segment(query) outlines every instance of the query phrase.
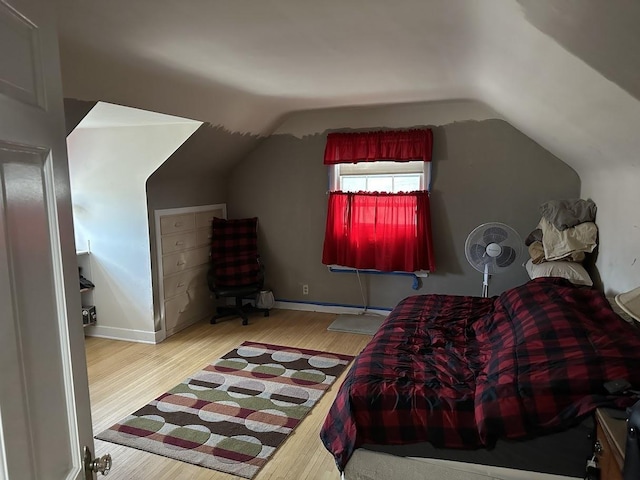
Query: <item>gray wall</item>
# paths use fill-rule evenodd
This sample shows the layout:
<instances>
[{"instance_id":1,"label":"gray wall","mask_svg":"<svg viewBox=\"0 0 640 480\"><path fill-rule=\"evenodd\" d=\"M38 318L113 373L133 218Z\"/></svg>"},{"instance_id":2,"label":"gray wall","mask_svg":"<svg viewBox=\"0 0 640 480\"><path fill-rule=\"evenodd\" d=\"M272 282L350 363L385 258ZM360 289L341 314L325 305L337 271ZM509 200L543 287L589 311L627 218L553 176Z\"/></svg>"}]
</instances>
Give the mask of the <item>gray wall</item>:
<instances>
[{"instance_id":1,"label":"gray wall","mask_svg":"<svg viewBox=\"0 0 640 480\"><path fill-rule=\"evenodd\" d=\"M84 101L75 99L65 98L64 101L65 123L66 133L67 137L71 133L89 112L96 105L97 101Z\"/></svg>"},{"instance_id":2,"label":"gray wall","mask_svg":"<svg viewBox=\"0 0 640 480\"><path fill-rule=\"evenodd\" d=\"M277 133L267 138L230 132L226 129L205 124L159 168L147 180L147 189L155 311L158 312L153 217L154 210L215 203L227 203L229 218L258 215L261 252L267 269L267 282L279 300L352 305L364 304L355 274L331 273L321 262L328 185L327 170L322 161L326 136L329 131L363 127L368 129L431 127L434 132L434 153L432 195L433 230L437 270L423 281L419 290L412 290L412 277L388 275L360 275L365 295L371 307L391 308L404 297L418 293L481 294L482 275L469 265L464 256L464 242L468 233L480 223L499 221L511 225L524 237L538 224L538 205L548 199L578 197L580 193L580 179L570 167L504 121L482 118L492 112L470 110L470 106L450 102L436 110L426 110L420 105L402 105L301 112L288 117L279 132L296 131L295 134ZM492 277L490 291L492 295L528 280L522 264L527 252L509 272ZM90 104L80 103L66 113L70 117L76 110L79 118ZM452 121L446 113L469 117L479 121ZM302 284L309 284L309 295L302 295ZM436 124L420 123L416 118L431 120ZM72 125L77 122L74 116L67 121Z\"/></svg>"},{"instance_id":3,"label":"gray wall","mask_svg":"<svg viewBox=\"0 0 640 480\"><path fill-rule=\"evenodd\" d=\"M422 281L421 289L412 290L412 277L393 275L360 275L369 307L391 308L404 297L415 294L438 293L477 295L481 293L482 275L467 263L464 253L464 242L469 232L479 224L491 221L505 222L515 228L524 239L540 220L538 205L549 199L579 197L580 181L574 170L503 120L451 122L441 126L433 126L434 142L432 194L432 222L437 271ZM229 179L228 210L230 218L258 215L261 252L266 266L267 283L278 300L353 305L361 306L363 302L356 274L332 273L321 262L326 212L328 181L327 170L322 161L327 132L337 128L301 137L288 134L275 134L265 140L234 168ZM493 295L529 280L521 263L527 258L525 248L522 257L508 272L492 277L489 294ZM302 284L309 284L309 295L302 295ZM389 116L395 115L394 107L388 107ZM403 128L415 128L420 125L410 124ZM371 130L386 128L382 125Z\"/></svg>"}]
</instances>

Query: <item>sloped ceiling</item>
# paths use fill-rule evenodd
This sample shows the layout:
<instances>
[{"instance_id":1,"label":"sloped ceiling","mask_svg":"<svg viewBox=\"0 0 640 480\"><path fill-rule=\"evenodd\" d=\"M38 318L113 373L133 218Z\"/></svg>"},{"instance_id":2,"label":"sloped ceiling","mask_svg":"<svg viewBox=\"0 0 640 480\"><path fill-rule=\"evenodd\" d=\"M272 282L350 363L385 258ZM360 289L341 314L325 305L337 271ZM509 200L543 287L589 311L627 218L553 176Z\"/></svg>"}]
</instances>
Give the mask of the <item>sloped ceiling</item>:
<instances>
[{"instance_id":1,"label":"sloped ceiling","mask_svg":"<svg viewBox=\"0 0 640 480\"><path fill-rule=\"evenodd\" d=\"M330 107L468 99L480 101L580 172L606 162L609 166L638 162L640 111L640 2L633 0L337 0L316 1L306 0L217 0L178 2L169 0L103 1L54 0L57 6L65 97L83 100L101 100L204 121L236 132L269 135L288 112Z\"/></svg>"}]
</instances>

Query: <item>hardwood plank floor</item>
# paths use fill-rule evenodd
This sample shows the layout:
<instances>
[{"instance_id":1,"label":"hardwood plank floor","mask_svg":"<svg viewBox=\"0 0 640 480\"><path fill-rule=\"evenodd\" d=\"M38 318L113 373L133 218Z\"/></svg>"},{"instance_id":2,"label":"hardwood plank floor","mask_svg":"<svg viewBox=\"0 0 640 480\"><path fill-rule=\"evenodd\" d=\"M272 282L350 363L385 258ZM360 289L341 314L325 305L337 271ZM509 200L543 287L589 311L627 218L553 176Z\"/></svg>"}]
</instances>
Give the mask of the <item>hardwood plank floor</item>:
<instances>
[{"instance_id":1,"label":"hardwood plank floor","mask_svg":"<svg viewBox=\"0 0 640 480\"><path fill-rule=\"evenodd\" d=\"M94 434L102 431L163 393L245 341L255 341L355 355L369 342L370 336L327 331L327 327L336 317L332 314L273 309L267 318L257 314L250 317L250 325L242 327L240 318L230 318L212 326L205 320L178 333L157 345L152 345L88 337L85 342L91 399ZM320 442L319 432L327 412L343 379L344 373L334 384L256 476L254 480L336 480L340 478L332 457ZM238 477L95 439L96 457L109 452L113 458L113 469L106 478L128 480L230 480Z\"/></svg>"}]
</instances>

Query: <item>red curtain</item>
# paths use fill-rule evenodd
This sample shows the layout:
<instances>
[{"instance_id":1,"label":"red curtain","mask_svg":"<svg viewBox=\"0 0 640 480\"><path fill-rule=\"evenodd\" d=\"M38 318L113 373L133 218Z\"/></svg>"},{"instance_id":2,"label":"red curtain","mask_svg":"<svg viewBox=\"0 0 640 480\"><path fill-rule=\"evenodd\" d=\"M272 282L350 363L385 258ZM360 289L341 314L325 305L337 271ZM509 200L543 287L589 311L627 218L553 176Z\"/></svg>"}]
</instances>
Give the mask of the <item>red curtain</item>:
<instances>
[{"instance_id":1,"label":"red curtain","mask_svg":"<svg viewBox=\"0 0 640 480\"><path fill-rule=\"evenodd\" d=\"M397 161L407 161L416 160L431 161L433 139L431 129L422 129L418 130L390 131L346 133L328 133L325 150L324 161L325 166L341 163L354 163L368 161L388 160Z\"/></svg>"},{"instance_id":2,"label":"red curtain","mask_svg":"<svg viewBox=\"0 0 640 480\"><path fill-rule=\"evenodd\" d=\"M382 271L396 271L411 272L421 270L435 271L435 267L431 237L429 198L428 192L420 192L407 193L361 193L330 192L323 255L323 263L329 265L334 264L361 269L374 269Z\"/></svg>"}]
</instances>

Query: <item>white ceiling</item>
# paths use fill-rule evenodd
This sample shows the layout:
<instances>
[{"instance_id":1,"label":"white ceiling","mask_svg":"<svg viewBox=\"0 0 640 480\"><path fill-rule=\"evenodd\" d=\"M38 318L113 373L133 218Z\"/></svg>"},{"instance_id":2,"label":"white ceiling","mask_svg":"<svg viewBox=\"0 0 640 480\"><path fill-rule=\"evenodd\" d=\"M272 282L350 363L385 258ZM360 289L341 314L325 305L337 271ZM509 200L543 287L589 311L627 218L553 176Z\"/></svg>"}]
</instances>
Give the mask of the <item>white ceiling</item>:
<instances>
[{"instance_id":1,"label":"white ceiling","mask_svg":"<svg viewBox=\"0 0 640 480\"><path fill-rule=\"evenodd\" d=\"M417 0L192 0L184 3L171 0L54 0L58 11L63 78L65 97L86 100L103 100L205 121L235 131L268 134L288 112L327 107L470 99L484 103L508 121L578 170L638 161L640 112L640 3L635 0Z\"/></svg>"}]
</instances>

